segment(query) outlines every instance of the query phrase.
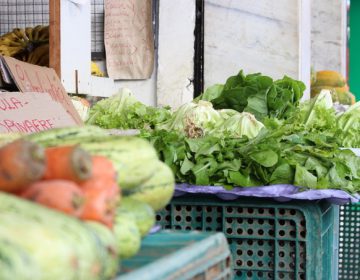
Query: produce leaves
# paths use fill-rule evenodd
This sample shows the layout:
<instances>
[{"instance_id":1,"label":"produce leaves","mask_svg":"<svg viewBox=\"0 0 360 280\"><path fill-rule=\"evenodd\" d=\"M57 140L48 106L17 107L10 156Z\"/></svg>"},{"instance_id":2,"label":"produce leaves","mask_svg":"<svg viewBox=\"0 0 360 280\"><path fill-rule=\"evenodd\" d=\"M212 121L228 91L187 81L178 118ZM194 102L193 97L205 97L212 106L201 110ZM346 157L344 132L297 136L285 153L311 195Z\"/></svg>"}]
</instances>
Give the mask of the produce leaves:
<instances>
[{"instance_id":1,"label":"produce leaves","mask_svg":"<svg viewBox=\"0 0 360 280\"><path fill-rule=\"evenodd\" d=\"M143 137L149 139L155 146L161 159L171 167L175 174L177 182L183 182L196 185L221 185L227 188L237 186L248 187L273 184L292 184L302 188L321 189L321 188L340 189L352 193L360 191L360 158L348 150L340 150L334 139L325 135L320 135L313 131L309 131L300 125L285 125L278 126L276 130L264 130L254 139L242 138L232 139L234 138L208 136L203 138L189 139L176 133L162 130L142 134Z\"/></svg>"},{"instance_id":2,"label":"produce leaves","mask_svg":"<svg viewBox=\"0 0 360 280\"><path fill-rule=\"evenodd\" d=\"M275 165L278 161L278 156L274 151L270 150L263 150L265 151L261 151L250 154L250 158L256 162L257 163L265 167L271 167Z\"/></svg>"},{"instance_id":3,"label":"produce leaves","mask_svg":"<svg viewBox=\"0 0 360 280\"><path fill-rule=\"evenodd\" d=\"M305 86L302 82L294 80L286 76L282 80L273 81L270 77L262 75L259 73L252 74L245 76L241 70L238 75L234 76L228 78L220 94L219 93L220 87L212 88L208 93L203 93L203 97L206 101L210 99L213 104L215 109L233 109L242 112L249 112L255 115L258 120L262 120L266 117L287 118L297 107L305 89ZM216 94L209 94L214 92L216 88ZM213 97L218 96L212 100L211 97Z\"/></svg>"},{"instance_id":4,"label":"produce leaves","mask_svg":"<svg viewBox=\"0 0 360 280\"><path fill-rule=\"evenodd\" d=\"M91 108L87 124L101 126L99 127L110 129L114 128L119 129L147 129L154 128L156 124L163 122L171 117L170 109L166 108L157 108L145 105L137 100L129 90L123 89L121 92L113 96L98 102Z\"/></svg>"}]
</instances>

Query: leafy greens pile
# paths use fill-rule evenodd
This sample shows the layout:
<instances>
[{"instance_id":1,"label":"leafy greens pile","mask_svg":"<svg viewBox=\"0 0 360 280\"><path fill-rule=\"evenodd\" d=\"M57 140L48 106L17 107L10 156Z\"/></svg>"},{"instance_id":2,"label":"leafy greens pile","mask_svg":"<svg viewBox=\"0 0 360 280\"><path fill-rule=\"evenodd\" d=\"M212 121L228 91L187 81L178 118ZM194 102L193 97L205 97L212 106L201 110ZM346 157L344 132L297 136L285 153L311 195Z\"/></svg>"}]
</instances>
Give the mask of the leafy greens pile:
<instances>
[{"instance_id":1,"label":"leafy greens pile","mask_svg":"<svg viewBox=\"0 0 360 280\"><path fill-rule=\"evenodd\" d=\"M177 181L197 185L220 185L230 188L236 186L248 187L275 184L292 184L305 189L340 189L351 193L360 192L360 159L351 150L341 150L342 147L360 148L360 103L354 104L346 112L339 114L334 109L330 91L323 90L313 99L300 103L305 87L303 83L287 77L276 81L258 73L245 76L241 70L238 75L229 78L224 85L218 84L208 88L200 97L182 106L172 114L169 109L149 107L136 100L130 92L126 90L110 98L100 101L91 109L88 124L94 124L106 128L132 128L143 129L141 136L153 143L162 161L172 168Z\"/></svg>"},{"instance_id":2,"label":"leafy greens pile","mask_svg":"<svg viewBox=\"0 0 360 280\"><path fill-rule=\"evenodd\" d=\"M348 150L340 150L331 137L304 130L302 126L284 125L279 129L273 130L262 130L258 136L250 140L246 138L237 139L209 136L191 139L181 136L175 132L157 131L150 133L143 133L142 137L149 139L154 145L162 161L172 168L178 182L184 182L196 185L221 185L227 187L239 186L246 187L275 184L292 184L303 188L320 189L327 188L344 190L351 193L360 192L360 158Z\"/></svg>"},{"instance_id":3,"label":"leafy greens pile","mask_svg":"<svg viewBox=\"0 0 360 280\"><path fill-rule=\"evenodd\" d=\"M274 81L270 77L262 75L259 73L244 75L241 70L238 75L229 77L224 85L216 85L208 89L199 99L204 100L211 101L215 109L233 109L239 112L248 112L253 114L257 119L261 121L266 117L275 117L279 119L287 118L294 110L298 105L306 86L301 82L286 76L279 80Z\"/></svg>"},{"instance_id":4,"label":"leafy greens pile","mask_svg":"<svg viewBox=\"0 0 360 280\"><path fill-rule=\"evenodd\" d=\"M201 138L190 139L173 131L158 130L151 133L145 131L142 135L153 143L163 161L170 166L175 174L177 182L183 182L196 185L220 185L230 188L236 186L246 187L276 184L292 184L305 189L339 189L352 193L360 192L360 159L352 151L339 149L342 147L360 147L359 137L355 135L360 133L360 103L352 106L344 114L336 115L329 91L323 91L318 96L291 109L292 113L288 114L286 119L279 119L275 117L264 117L263 121L265 126L255 138L251 139L247 137L236 138L218 134L210 134ZM220 110L229 113L227 120L232 119L231 110Z\"/></svg>"}]
</instances>

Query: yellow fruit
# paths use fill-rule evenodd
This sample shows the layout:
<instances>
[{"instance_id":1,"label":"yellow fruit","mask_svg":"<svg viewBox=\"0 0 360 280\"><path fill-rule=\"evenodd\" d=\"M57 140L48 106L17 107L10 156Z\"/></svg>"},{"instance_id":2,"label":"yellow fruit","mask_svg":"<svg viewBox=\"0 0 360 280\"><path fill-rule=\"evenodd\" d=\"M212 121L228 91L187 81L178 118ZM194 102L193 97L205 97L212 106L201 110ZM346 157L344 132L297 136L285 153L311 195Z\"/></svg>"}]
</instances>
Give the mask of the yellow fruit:
<instances>
[{"instance_id":1,"label":"yellow fruit","mask_svg":"<svg viewBox=\"0 0 360 280\"><path fill-rule=\"evenodd\" d=\"M92 61L91 64L91 74L95 76L103 77L104 75L96 63Z\"/></svg>"},{"instance_id":2,"label":"yellow fruit","mask_svg":"<svg viewBox=\"0 0 360 280\"><path fill-rule=\"evenodd\" d=\"M324 70L322 71L318 71L316 74L316 80L314 84L313 85L317 87L320 86L340 87L341 87L345 86L346 82L343 76L339 73L335 71L328 70Z\"/></svg>"}]
</instances>

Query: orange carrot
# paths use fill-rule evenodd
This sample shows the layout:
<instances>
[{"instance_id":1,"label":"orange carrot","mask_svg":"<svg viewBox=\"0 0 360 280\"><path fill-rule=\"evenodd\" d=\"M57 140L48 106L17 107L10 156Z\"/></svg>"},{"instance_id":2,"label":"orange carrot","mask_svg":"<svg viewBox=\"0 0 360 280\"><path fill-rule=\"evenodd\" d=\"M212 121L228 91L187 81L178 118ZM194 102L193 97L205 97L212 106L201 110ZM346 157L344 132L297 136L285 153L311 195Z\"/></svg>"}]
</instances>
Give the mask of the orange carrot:
<instances>
[{"instance_id":1,"label":"orange carrot","mask_svg":"<svg viewBox=\"0 0 360 280\"><path fill-rule=\"evenodd\" d=\"M18 192L24 189L28 185L42 177L45 171L46 160L45 157L44 149L38 145L24 140L18 140L0 148L0 191L13 192Z\"/></svg>"},{"instance_id":2,"label":"orange carrot","mask_svg":"<svg viewBox=\"0 0 360 280\"><path fill-rule=\"evenodd\" d=\"M80 219L87 220L94 220L103 223L112 229L113 222L115 217L115 213L118 202L120 198L120 190L115 180L113 179L97 177L80 184L80 186L84 193L85 197L85 203L83 211Z\"/></svg>"},{"instance_id":3,"label":"orange carrot","mask_svg":"<svg viewBox=\"0 0 360 280\"><path fill-rule=\"evenodd\" d=\"M45 150L46 154L47 164L44 179L61 179L68 180L76 182L80 182L90 178L92 173L92 160L90 154L89 154L78 146L61 146L57 147L48 148Z\"/></svg>"},{"instance_id":4,"label":"orange carrot","mask_svg":"<svg viewBox=\"0 0 360 280\"><path fill-rule=\"evenodd\" d=\"M103 156L101 156L95 155L97 156L92 156L92 174L91 178L104 178L115 179L116 177L116 171L112 162L107 158Z\"/></svg>"},{"instance_id":5,"label":"orange carrot","mask_svg":"<svg viewBox=\"0 0 360 280\"><path fill-rule=\"evenodd\" d=\"M60 211L73 216L79 217L83 210L84 202L85 202L83 193L80 189L75 183L71 181L61 180L45 180L43 181L39 181L32 184L23 192L21 196L25 198L33 201L43 205Z\"/></svg>"}]
</instances>

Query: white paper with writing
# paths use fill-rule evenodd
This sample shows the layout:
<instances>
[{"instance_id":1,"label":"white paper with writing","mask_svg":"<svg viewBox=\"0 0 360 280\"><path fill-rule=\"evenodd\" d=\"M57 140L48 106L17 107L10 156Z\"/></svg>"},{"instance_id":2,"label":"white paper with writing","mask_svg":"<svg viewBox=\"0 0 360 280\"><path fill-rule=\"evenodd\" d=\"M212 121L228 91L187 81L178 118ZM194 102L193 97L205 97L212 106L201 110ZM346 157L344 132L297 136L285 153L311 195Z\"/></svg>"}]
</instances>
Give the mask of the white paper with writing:
<instances>
[{"instance_id":1,"label":"white paper with writing","mask_svg":"<svg viewBox=\"0 0 360 280\"><path fill-rule=\"evenodd\" d=\"M154 38L152 24L152 0L105 0L105 26L104 37L106 53L107 72L110 78L117 79L146 79L150 78L153 71L154 61Z\"/></svg>"}]
</instances>

